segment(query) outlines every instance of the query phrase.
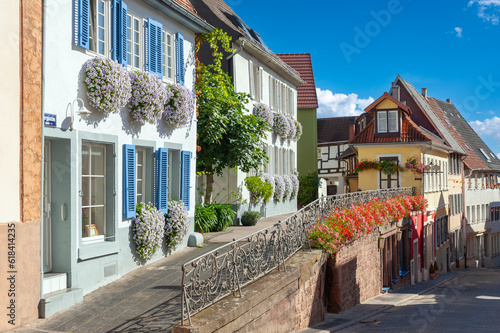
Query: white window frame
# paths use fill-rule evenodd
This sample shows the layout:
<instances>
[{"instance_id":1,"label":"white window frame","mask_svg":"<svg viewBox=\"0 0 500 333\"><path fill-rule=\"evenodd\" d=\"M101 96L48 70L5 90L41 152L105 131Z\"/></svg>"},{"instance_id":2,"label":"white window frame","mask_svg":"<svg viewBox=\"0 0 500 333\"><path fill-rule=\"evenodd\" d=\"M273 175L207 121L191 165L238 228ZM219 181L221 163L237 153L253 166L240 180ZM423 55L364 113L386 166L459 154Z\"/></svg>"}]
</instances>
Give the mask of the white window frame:
<instances>
[{"instance_id":1,"label":"white window frame","mask_svg":"<svg viewBox=\"0 0 500 333\"><path fill-rule=\"evenodd\" d=\"M111 15L110 0L90 0L89 27L89 48L88 53L94 54L101 55L105 57L111 57ZM103 24L102 29L104 30L102 44L103 42L103 54L99 50L99 46L100 40L98 39L99 33L99 28L98 23L100 14L98 13L99 3L103 3ZM94 25L92 24L92 20L94 20Z\"/></svg>"},{"instance_id":2,"label":"white window frame","mask_svg":"<svg viewBox=\"0 0 500 333\"><path fill-rule=\"evenodd\" d=\"M135 167L136 173L136 203L146 202L145 198L146 190L146 182L147 176L146 178L147 158L147 149L143 147L136 147L135 152L136 156L136 163ZM142 153L142 161L139 161L139 153ZM142 172L140 175L139 170L140 165L142 168ZM140 201L139 195L143 197ZM141 194L139 194L139 187L141 191Z\"/></svg>"},{"instance_id":3,"label":"white window frame","mask_svg":"<svg viewBox=\"0 0 500 333\"><path fill-rule=\"evenodd\" d=\"M176 74L177 67L176 69L175 46L175 34L167 30L163 29L162 32L163 54L164 63L163 64L164 74L163 78L169 81L175 82ZM171 44L169 47L171 51L171 55L167 54L168 45L166 41L166 36L170 36ZM171 62L171 67L168 66L169 57ZM169 68L172 74L168 77L168 72Z\"/></svg>"},{"instance_id":4,"label":"white window frame","mask_svg":"<svg viewBox=\"0 0 500 333\"><path fill-rule=\"evenodd\" d=\"M387 125L387 112L385 111L377 111L377 132L380 133L387 133L388 130ZM385 126L385 128L381 128L383 127L381 125ZM384 118L385 116L385 120L380 118Z\"/></svg>"},{"instance_id":5,"label":"white window frame","mask_svg":"<svg viewBox=\"0 0 500 333\"><path fill-rule=\"evenodd\" d=\"M128 66L132 68L136 68L142 70L144 69L144 56L145 58L144 51L144 18L141 17L128 9L127 14L127 52ZM136 32L134 25L135 20L138 22L138 29ZM138 47L138 54L135 53L135 47L134 47L137 43ZM137 56L139 60L137 65L139 66L135 66L135 59ZM139 33L138 34L138 41L135 40L135 32Z\"/></svg>"},{"instance_id":6,"label":"white window frame","mask_svg":"<svg viewBox=\"0 0 500 333\"><path fill-rule=\"evenodd\" d=\"M80 208L81 216L81 231L83 228L83 210L86 208L90 210L88 215L89 221L89 226L93 225L90 212L92 208L97 208L104 207L104 217L102 233L101 235L84 237L83 234L81 236L82 242L91 242L104 240L106 236L107 223L106 216L106 206L107 208L106 199L106 172L107 174L106 165L107 148L105 144L104 144L86 141L82 143L82 150L80 155L82 155L84 145L89 146L89 173L91 172L92 158L92 147L100 147L104 148L103 153L104 162L103 175L83 175L83 167L82 170L82 174L80 175L82 199L84 197L83 188L83 178L104 178L104 188L103 199L104 203L101 205L92 205L89 201L89 205L85 205L81 202L81 210ZM92 183L90 180L88 189L89 193L88 197L90 201L92 190ZM91 232L91 227L88 231Z\"/></svg>"}]
</instances>

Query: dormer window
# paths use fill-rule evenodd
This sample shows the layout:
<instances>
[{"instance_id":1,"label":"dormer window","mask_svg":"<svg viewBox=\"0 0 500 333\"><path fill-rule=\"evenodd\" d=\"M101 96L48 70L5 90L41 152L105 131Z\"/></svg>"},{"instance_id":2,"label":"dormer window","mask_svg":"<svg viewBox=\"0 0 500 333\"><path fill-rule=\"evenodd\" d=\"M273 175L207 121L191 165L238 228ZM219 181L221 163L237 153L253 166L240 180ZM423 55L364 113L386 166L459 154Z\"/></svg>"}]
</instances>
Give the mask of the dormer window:
<instances>
[{"instance_id":1,"label":"dormer window","mask_svg":"<svg viewBox=\"0 0 500 333\"><path fill-rule=\"evenodd\" d=\"M377 111L377 133L394 133L399 132L398 110L390 110L388 111Z\"/></svg>"}]
</instances>

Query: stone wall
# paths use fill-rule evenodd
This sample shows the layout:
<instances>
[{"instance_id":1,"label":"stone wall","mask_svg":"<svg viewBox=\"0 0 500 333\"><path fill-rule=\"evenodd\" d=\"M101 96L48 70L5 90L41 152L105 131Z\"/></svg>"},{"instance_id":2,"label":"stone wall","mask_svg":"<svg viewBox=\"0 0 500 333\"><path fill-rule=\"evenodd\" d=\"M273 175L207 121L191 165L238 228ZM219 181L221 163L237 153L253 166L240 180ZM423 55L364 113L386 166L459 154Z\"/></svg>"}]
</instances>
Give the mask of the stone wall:
<instances>
[{"instance_id":1,"label":"stone wall","mask_svg":"<svg viewBox=\"0 0 500 333\"><path fill-rule=\"evenodd\" d=\"M382 286L382 269L381 258L378 246L378 241L379 235L378 231L374 231L369 235L359 239L346 246L336 254L335 259L329 258L327 264L326 284L327 302L327 308L328 312L340 312L348 309L369 298L380 294Z\"/></svg>"},{"instance_id":2,"label":"stone wall","mask_svg":"<svg viewBox=\"0 0 500 333\"><path fill-rule=\"evenodd\" d=\"M326 267L326 255L319 250L295 253L295 255L286 261L286 272L276 270L261 279L242 289L243 297L228 297L192 317L192 326L175 326L173 332L278 332L297 332L323 320L325 311L323 298Z\"/></svg>"}]
</instances>

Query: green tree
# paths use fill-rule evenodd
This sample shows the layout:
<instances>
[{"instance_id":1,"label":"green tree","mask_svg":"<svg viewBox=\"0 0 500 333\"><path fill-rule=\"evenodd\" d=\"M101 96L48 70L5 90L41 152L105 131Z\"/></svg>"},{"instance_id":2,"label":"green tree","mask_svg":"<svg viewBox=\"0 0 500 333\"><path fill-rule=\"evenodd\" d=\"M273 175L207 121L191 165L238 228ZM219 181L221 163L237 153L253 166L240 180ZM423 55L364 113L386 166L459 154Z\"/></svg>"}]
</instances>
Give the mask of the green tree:
<instances>
[{"instance_id":1,"label":"green tree","mask_svg":"<svg viewBox=\"0 0 500 333\"><path fill-rule=\"evenodd\" d=\"M199 151L197 155L197 169L198 175L206 174L207 182L205 189L205 203L210 203L213 189L214 174L221 175L226 168L239 168L244 172L248 172L257 168L268 161L262 142L266 135L266 123L252 114L245 112L245 105L248 101L249 95L235 91L231 78L222 68L221 64L224 54L219 49L219 43L224 51L230 53L234 51L230 46L231 38L220 29L215 29L212 33L196 35L196 83L198 128L199 140L198 138ZM203 43L207 43L212 51L213 62L205 66L198 58L200 48Z\"/></svg>"}]
</instances>

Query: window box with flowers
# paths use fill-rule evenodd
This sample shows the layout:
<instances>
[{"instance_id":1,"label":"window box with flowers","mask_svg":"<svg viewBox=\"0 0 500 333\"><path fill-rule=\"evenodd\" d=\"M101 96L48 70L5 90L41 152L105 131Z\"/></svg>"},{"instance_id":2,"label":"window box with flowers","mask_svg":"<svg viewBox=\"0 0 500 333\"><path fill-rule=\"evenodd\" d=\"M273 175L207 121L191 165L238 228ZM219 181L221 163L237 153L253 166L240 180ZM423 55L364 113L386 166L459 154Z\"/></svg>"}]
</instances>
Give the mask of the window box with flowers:
<instances>
[{"instance_id":1,"label":"window box with flowers","mask_svg":"<svg viewBox=\"0 0 500 333\"><path fill-rule=\"evenodd\" d=\"M84 81L87 87L87 96L90 105L103 113L117 113L121 108L125 107L131 96L131 82L127 70L117 62L103 57L96 57L87 61L83 66L85 73L85 77Z\"/></svg>"},{"instance_id":2,"label":"window box with flowers","mask_svg":"<svg viewBox=\"0 0 500 333\"><path fill-rule=\"evenodd\" d=\"M187 125L192 117L194 112L194 97L187 87L176 83L168 86L168 90L172 93L168 94L171 96L166 102L162 116L165 123L175 129L183 127Z\"/></svg>"},{"instance_id":3,"label":"window box with flowers","mask_svg":"<svg viewBox=\"0 0 500 333\"><path fill-rule=\"evenodd\" d=\"M136 216L132 221L132 238L136 247L136 253L144 260L150 260L156 251L162 244L165 226L165 216L161 211L156 209L152 203L139 203L136 208Z\"/></svg>"}]
</instances>

